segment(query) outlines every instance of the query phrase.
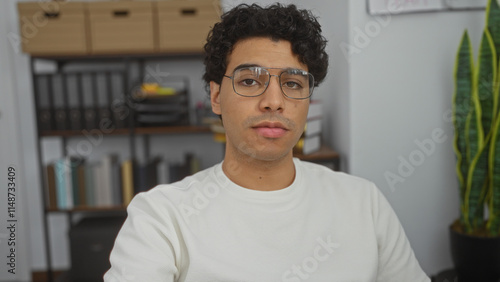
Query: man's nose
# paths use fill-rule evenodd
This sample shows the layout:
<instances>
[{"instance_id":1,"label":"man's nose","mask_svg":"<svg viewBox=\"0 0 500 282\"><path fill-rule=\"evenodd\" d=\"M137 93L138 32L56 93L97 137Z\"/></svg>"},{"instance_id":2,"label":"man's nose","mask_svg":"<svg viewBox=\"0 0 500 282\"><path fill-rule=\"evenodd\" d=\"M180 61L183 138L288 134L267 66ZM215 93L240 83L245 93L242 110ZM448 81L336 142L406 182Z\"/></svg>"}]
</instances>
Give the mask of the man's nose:
<instances>
[{"instance_id":1,"label":"man's nose","mask_svg":"<svg viewBox=\"0 0 500 282\"><path fill-rule=\"evenodd\" d=\"M262 111L282 111L284 104L284 96L281 89L279 75L270 75L270 79L268 83L267 87L265 91L262 96L260 107Z\"/></svg>"}]
</instances>

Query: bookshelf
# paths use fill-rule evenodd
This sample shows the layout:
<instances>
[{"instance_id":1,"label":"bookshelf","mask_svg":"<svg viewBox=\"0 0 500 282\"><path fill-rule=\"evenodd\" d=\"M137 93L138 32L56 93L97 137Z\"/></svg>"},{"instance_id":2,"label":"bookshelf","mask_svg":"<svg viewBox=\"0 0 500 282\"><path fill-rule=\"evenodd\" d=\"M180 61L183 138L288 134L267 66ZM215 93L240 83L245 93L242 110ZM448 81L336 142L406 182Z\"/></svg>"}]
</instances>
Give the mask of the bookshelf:
<instances>
[{"instance_id":1,"label":"bookshelf","mask_svg":"<svg viewBox=\"0 0 500 282\"><path fill-rule=\"evenodd\" d=\"M80 139L93 130L99 130L104 138L114 137L126 140L128 152L134 168L138 153L144 156L147 163L150 159L150 136L157 135L192 134L192 135L211 134L209 127L194 122L194 115L190 106L189 78L172 76L173 84L183 87L182 91L175 92L180 97L176 105L184 112L171 122L139 122L137 117L141 114L134 105L129 104L132 95L144 81L146 63L160 61L168 63L169 59L202 59L201 53L170 53L168 54L116 54L93 56L71 55L57 56L41 56L31 55L30 60L30 68L32 79L37 129L36 140L43 201L43 224L45 239L48 281L54 281L51 249L50 232L48 220L51 214L61 214L66 215L70 229L75 223L75 216L101 216L117 214L126 215L126 204L111 204L94 206L78 205L67 208L60 208L49 203L48 178L42 143L45 139L61 139L61 155L65 157L71 155L66 146L72 139ZM119 120L114 114L111 101L122 100L131 112ZM86 115L87 110L93 110L96 119L92 126L87 124ZM113 123L112 130L108 130L109 124L103 128L99 121L108 117ZM39 66L40 62L56 66L48 69ZM103 117L99 115L102 110L108 111ZM143 138L139 147L137 143L137 138ZM65 113L58 121L58 112ZM73 120L72 112L79 117ZM106 68L107 64L114 66L110 69ZM90 97L91 102L84 101ZM96 63L99 67L93 68ZM98 81L102 84L97 86Z\"/></svg>"},{"instance_id":2,"label":"bookshelf","mask_svg":"<svg viewBox=\"0 0 500 282\"><path fill-rule=\"evenodd\" d=\"M192 125L194 126L179 126L157 127L140 127L134 129L134 135L160 134L174 134L197 133L211 133L210 128L207 126ZM83 135L81 131L77 130L51 130L39 132L41 137L78 137ZM130 134L130 129L117 129L112 132L106 135L126 135Z\"/></svg>"}]
</instances>

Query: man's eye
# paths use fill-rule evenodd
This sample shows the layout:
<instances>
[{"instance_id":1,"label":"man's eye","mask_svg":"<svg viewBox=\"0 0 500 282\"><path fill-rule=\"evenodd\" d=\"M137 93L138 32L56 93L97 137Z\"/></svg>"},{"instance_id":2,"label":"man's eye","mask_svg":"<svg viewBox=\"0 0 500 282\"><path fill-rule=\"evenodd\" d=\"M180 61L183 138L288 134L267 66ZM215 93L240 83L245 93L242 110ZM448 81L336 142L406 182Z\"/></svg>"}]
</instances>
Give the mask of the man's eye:
<instances>
[{"instance_id":1,"label":"man's eye","mask_svg":"<svg viewBox=\"0 0 500 282\"><path fill-rule=\"evenodd\" d=\"M245 79L241 80L239 84L243 86L252 86L257 85L257 81L253 79Z\"/></svg>"},{"instance_id":2,"label":"man's eye","mask_svg":"<svg viewBox=\"0 0 500 282\"><path fill-rule=\"evenodd\" d=\"M293 89L299 89L303 87L298 83L293 81L289 81L287 82L286 82L282 85L285 86L286 88Z\"/></svg>"}]
</instances>

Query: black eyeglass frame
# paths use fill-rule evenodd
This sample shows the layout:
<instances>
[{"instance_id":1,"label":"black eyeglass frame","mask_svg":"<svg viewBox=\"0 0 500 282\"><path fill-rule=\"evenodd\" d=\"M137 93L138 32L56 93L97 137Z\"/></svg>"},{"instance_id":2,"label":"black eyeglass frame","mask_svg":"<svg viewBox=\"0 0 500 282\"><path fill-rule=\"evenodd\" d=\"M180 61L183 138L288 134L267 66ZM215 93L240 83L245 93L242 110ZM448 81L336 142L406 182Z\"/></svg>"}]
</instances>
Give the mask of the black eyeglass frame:
<instances>
[{"instance_id":1,"label":"black eyeglass frame","mask_svg":"<svg viewBox=\"0 0 500 282\"><path fill-rule=\"evenodd\" d=\"M237 94L243 97L256 97L260 96L265 93L269 85L272 76L278 77L278 80L282 94L286 97L290 99L298 100L302 100L309 99L312 95L315 87L314 82L314 76L310 73L306 71L300 69L288 68L269 68L263 67L254 66L248 67L238 68L233 71L233 75L229 76L224 74L223 76L231 79L232 83L233 91ZM239 70L246 69L253 69L259 68L266 70L268 74L268 82L265 87L261 94L254 95L244 95L237 92L234 83L234 73ZM281 74L291 71L289 70L294 70L299 71L303 73L307 73L307 75L310 75L310 79L309 96L300 98L288 96L283 89L281 82ZM272 69L279 69L283 71L278 75L271 74L268 70Z\"/></svg>"}]
</instances>

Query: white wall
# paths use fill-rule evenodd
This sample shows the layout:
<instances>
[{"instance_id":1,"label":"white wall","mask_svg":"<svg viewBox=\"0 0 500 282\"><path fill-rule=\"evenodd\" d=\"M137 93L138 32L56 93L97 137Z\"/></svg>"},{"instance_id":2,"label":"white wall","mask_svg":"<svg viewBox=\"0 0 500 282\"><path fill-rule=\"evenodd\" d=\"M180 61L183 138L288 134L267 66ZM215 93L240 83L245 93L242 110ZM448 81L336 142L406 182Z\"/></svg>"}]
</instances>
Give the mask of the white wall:
<instances>
[{"instance_id":1,"label":"white wall","mask_svg":"<svg viewBox=\"0 0 500 282\"><path fill-rule=\"evenodd\" d=\"M292 1L300 6L311 9L318 16L325 36L329 41L330 67L328 77L316 92L325 103L325 141L342 154L342 168L350 173L374 181L390 202L400 219L421 266L430 276L452 266L448 244L448 226L458 215L458 190L454 167L454 157L451 146L453 131L449 115L453 90L453 70L455 55L463 29L468 28L476 51L484 21L484 10L390 15L376 18L367 13L366 1L333 1L313 0L308 2ZM412 172L400 175L398 169L402 162L399 157L409 161L419 161ZM391 186L385 176L388 172L400 176L402 181ZM419 160L421 148L416 143L425 143L429 151ZM427 142L434 137L434 147Z\"/></svg>"},{"instance_id":2,"label":"white wall","mask_svg":"<svg viewBox=\"0 0 500 282\"><path fill-rule=\"evenodd\" d=\"M29 173L23 160L23 149L21 145L20 121L20 114L16 109L20 102L17 96L14 71L13 51L8 40L8 33L11 21L8 2L0 0L0 95L1 99L0 108L0 187L0 240L0 281L29 281L31 277L31 267L29 259L30 250L28 225L30 219L27 213L28 202L27 197L31 190L26 180ZM8 171L12 167L15 171Z\"/></svg>"},{"instance_id":3,"label":"white wall","mask_svg":"<svg viewBox=\"0 0 500 282\"><path fill-rule=\"evenodd\" d=\"M350 45L359 48L359 53L350 56L349 72L350 120L349 132L351 144L348 152L349 172L373 180L389 200L400 219L423 269L431 275L451 265L447 228L458 215L458 189L454 169L455 159L452 149L453 131L450 116L452 94L454 89L452 76L456 51L464 29L468 28L476 47L484 22L484 11L443 12L394 15L377 19L366 14L366 1L349 1ZM391 186L385 177L386 173L395 173L401 181ZM399 171L403 159L414 163L413 170ZM364 44L360 35L360 31L368 35ZM428 151L419 147L418 142L426 144Z\"/></svg>"}]
</instances>

